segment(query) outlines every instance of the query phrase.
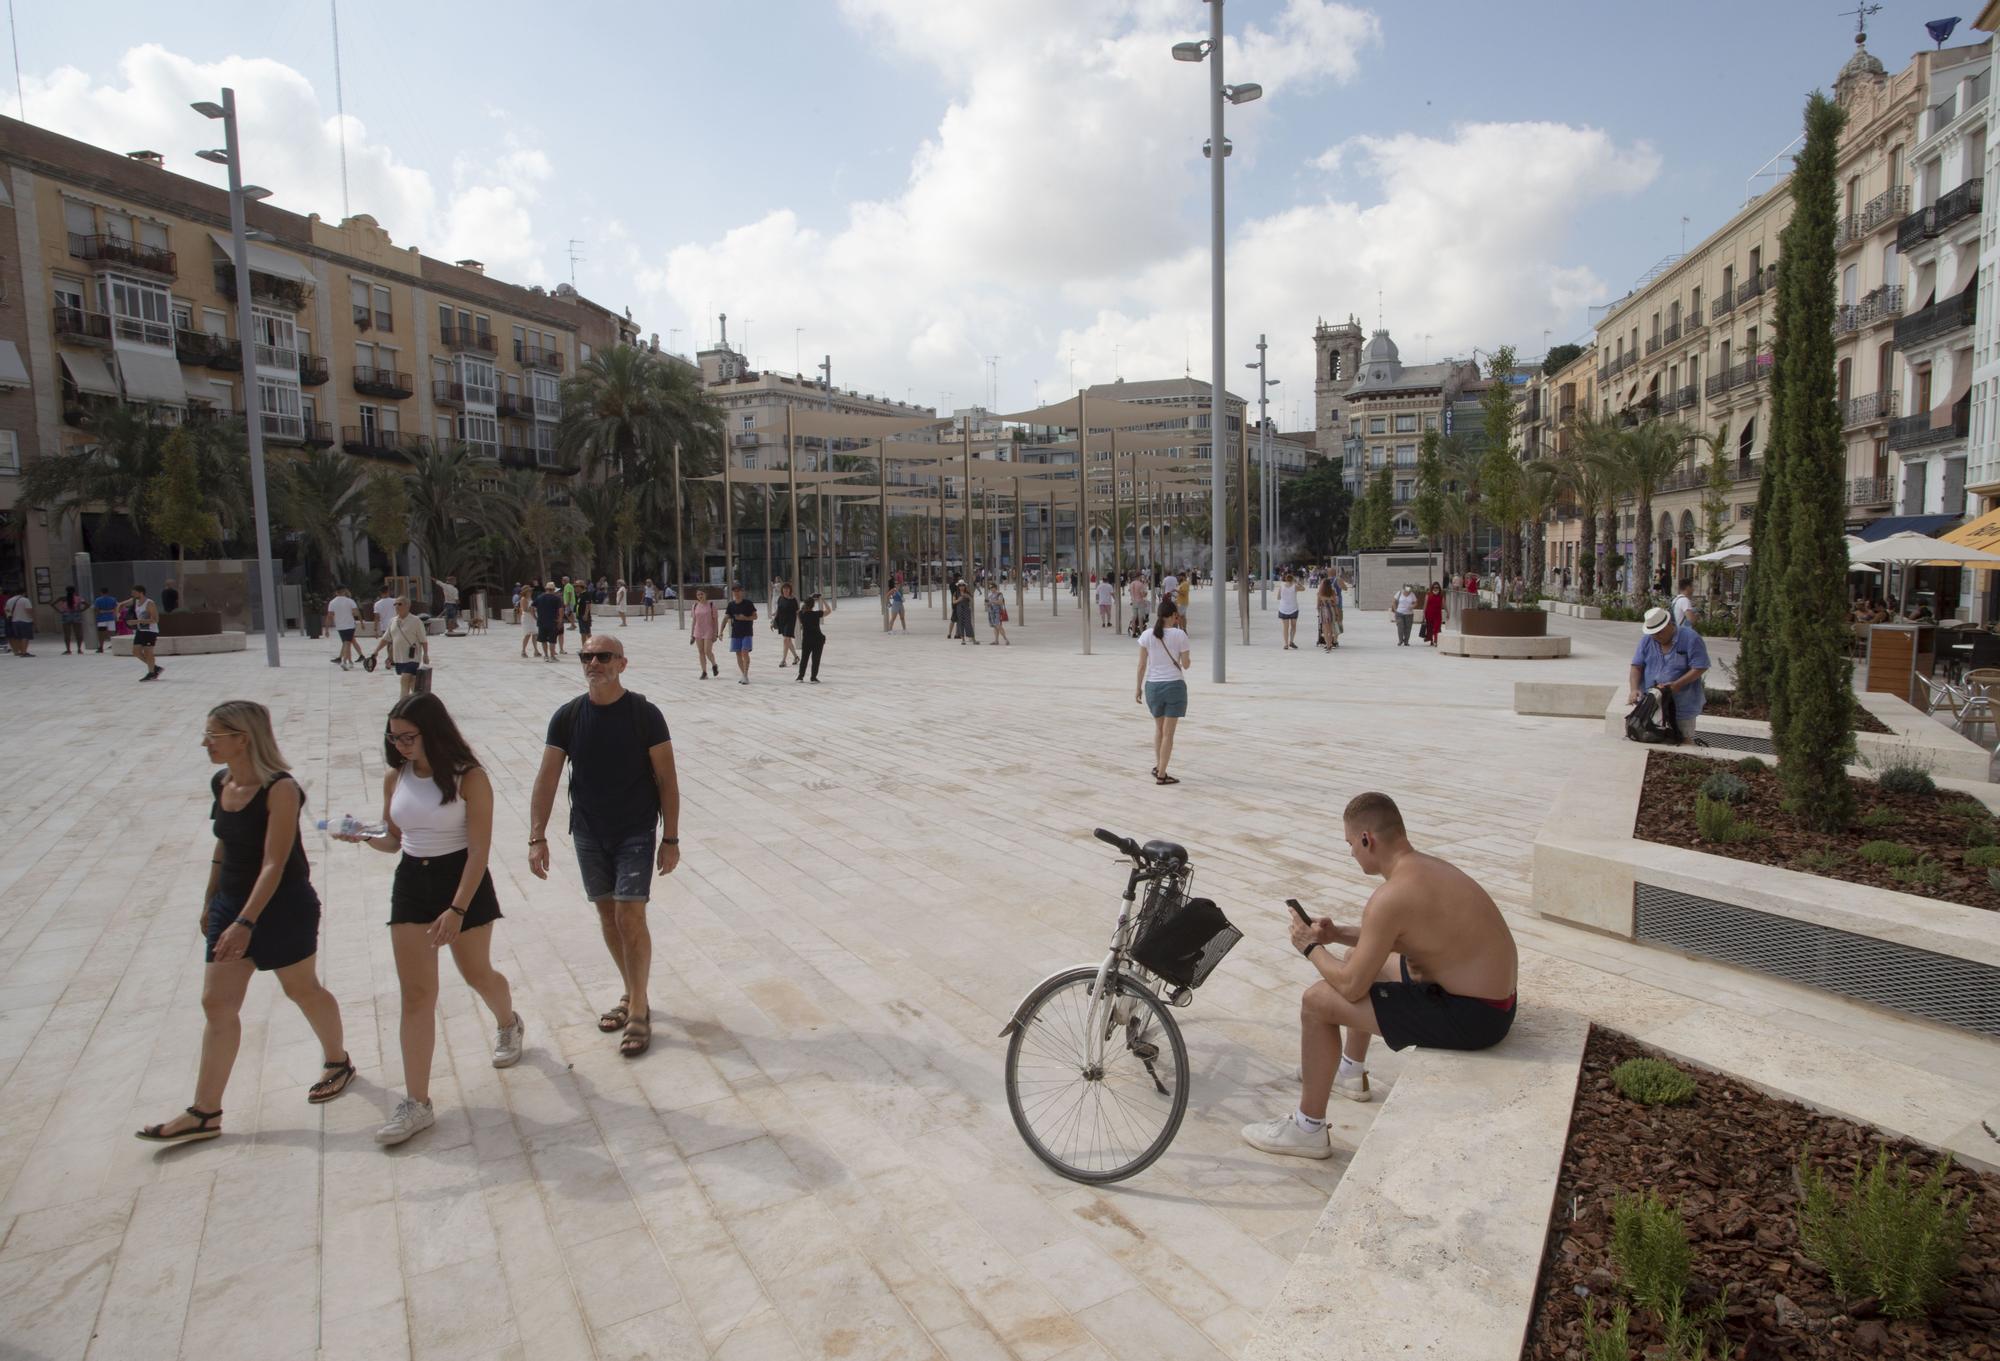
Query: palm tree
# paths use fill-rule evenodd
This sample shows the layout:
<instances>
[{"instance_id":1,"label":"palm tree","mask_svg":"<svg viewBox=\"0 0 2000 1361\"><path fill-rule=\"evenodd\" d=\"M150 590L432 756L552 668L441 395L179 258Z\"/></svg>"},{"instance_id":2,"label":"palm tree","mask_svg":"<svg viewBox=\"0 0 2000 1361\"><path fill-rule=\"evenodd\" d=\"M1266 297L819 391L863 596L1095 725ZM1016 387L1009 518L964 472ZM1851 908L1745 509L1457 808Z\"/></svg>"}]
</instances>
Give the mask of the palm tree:
<instances>
[{"instance_id":1,"label":"palm tree","mask_svg":"<svg viewBox=\"0 0 2000 1361\"><path fill-rule=\"evenodd\" d=\"M87 509L97 509L112 515L133 515L146 486L158 470L163 448L171 428L157 421L143 408L119 404L100 407L91 418L91 443L70 446L29 463L21 484L21 504L38 506L54 514L59 523L77 519Z\"/></svg>"},{"instance_id":2,"label":"palm tree","mask_svg":"<svg viewBox=\"0 0 2000 1361\"><path fill-rule=\"evenodd\" d=\"M1613 520L1618 486L1615 461L1608 457L1616 446L1621 432L1615 422L1580 412L1573 426L1569 446L1560 457L1564 487L1575 496L1582 519L1578 581L1580 599L1588 600L1597 590L1610 588L1608 570L1600 581L1597 550L1601 541L1608 552L1616 542Z\"/></svg>"},{"instance_id":3,"label":"palm tree","mask_svg":"<svg viewBox=\"0 0 2000 1361\"><path fill-rule=\"evenodd\" d=\"M1660 483L1683 462L1694 432L1678 421L1650 420L1619 432L1606 455L1621 489L1635 498L1638 524L1635 542L1637 595L1651 591L1654 529L1650 519L1652 498Z\"/></svg>"},{"instance_id":4,"label":"palm tree","mask_svg":"<svg viewBox=\"0 0 2000 1361\"><path fill-rule=\"evenodd\" d=\"M1523 547L1527 574L1534 590L1540 591L1547 579L1545 522L1558 501L1563 485L1560 466L1552 460L1538 458L1523 465L1517 507L1530 530L1528 542Z\"/></svg>"},{"instance_id":5,"label":"palm tree","mask_svg":"<svg viewBox=\"0 0 2000 1361\"><path fill-rule=\"evenodd\" d=\"M352 518L361 511L362 476L359 465L350 457L326 449L300 457L273 461L272 499L279 519L297 533L311 579L321 593L352 569L344 545Z\"/></svg>"},{"instance_id":6,"label":"palm tree","mask_svg":"<svg viewBox=\"0 0 2000 1361\"><path fill-rule=\"evenodd\" d=\"M418 454L408 476L411 538L422 554L429 571L435 577L449 576L474 567L481 546L478 541L484 528L478 517L480 510L492 513L491 499L477 495L477 474L470 451L462 443L428 448Z\"/></svg>"},{"instance_id":7,"label":"palm tree","mask_svg":"<svg viewBox=\"0 0 2000 1361\"><path fill-rule=\"evenodd\" d=\"M498 503L508 517L514 541L533 554L535 582L549 581L549 558L566 556L588 541L588 526L575 507L554 505L542 475L533 469L517 469L510 471L504 481Z\"/></svg>"},{"instance_id":8,"label":"palm tree","mask_svg":"<svg viewBox=\"0 0 2000 1361\"><path fill-rule=\"evenodd\" d=\"M1453 575L1466 566L1474 527L1481 456L1461 434L1452 433L1440 436L1437 446L1443 480L1443 495L1440 511L1440 525L1446 537L1446 575Z\"/></svg>"}]
</instances>

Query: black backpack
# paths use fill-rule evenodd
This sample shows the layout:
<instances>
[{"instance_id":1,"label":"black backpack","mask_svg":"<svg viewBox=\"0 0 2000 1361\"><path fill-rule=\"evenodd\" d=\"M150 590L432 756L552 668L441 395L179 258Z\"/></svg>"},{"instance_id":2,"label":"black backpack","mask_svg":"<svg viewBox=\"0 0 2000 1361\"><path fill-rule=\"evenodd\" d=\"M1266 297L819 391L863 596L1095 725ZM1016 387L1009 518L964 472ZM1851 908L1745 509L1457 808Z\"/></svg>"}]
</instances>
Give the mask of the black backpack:
<instances>
[{"instance_id":1,"label":"black backpack","mask_svg":"<svg viewBox=\"0 0 2000 1361\"><path fill-rule=\"evenodd\" d=\"M1679 745L1683 740L1677 722L1671 696L1662 688L1656 687L1642 692L1638 702L1628 714L1625 722L1628 739L1639 743Z\"/></svg>"}]
</instances>

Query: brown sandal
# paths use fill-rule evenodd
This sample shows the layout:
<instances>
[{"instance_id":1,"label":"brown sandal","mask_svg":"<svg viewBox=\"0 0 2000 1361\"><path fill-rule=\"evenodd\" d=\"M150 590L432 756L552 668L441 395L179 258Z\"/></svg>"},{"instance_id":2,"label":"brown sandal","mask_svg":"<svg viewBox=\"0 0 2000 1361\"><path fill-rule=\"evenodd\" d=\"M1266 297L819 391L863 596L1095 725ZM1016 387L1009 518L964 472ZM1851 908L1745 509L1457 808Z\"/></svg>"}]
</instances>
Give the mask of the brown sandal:
<instances>
[{"instance_id":1,"label":"brown sandal","mask_svg":"<svg viewBox=\"0 0 2000 1361\"><path fill-rule=\"evenodd\" d=\"M1170 775L1163 775L1156 772L1154 777L1158 785L1172 785L1180 783L1179 779Z\"/></svg>"},{"instance_id":2,"label":"brown sandal","mask_svg":"<svg viewBox=\"0 0 2000 1361\"><path fill-rule=\"evenodd\" d=\"M650 1043L650 1015L629 1020L625 1027L625 1032L618 1049L621 1055L629 1059L642 1055L648 1050Z\"/></svg>"},{"instance_id":3,"label":"brown sandal","mask_svg":"<svg viewBox=\"0 0 2000 1361\"><path fill-rule=\"evenodd\" d=\"M621 995L620 1004L600 1015L598 1024L601 1032L610 1033L625 1027L629 1013L629 996Z\"/></svg>"},{"instance_id":4,"label":"brown sandal","mask_svg":"<svg viewBox=\"0 0 2000 1361\"><path fill-rule=\"evenodd\" d=\"M344 1092L356 1075L356 1070L351 1062L351 1056L345 1054L342 1060L323 1064L324 1077L309 1088L308 1101L313 1104L322 1104L332 1100Z\"/></svg>"}]
</instances>

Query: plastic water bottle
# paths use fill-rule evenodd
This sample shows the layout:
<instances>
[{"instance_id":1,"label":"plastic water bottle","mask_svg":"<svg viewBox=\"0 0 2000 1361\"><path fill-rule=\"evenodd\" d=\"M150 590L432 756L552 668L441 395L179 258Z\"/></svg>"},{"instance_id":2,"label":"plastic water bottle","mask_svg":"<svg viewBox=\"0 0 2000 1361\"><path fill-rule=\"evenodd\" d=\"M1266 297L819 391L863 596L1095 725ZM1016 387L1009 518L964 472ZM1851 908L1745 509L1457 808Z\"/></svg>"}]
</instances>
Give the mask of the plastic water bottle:
<instances>
[{"instance_id":1,"label":"plastic water bottle","mask_svg":"<svg viewBox=\"0 0 2000 1361\"><path fill-rule=\"evenodd\" d=\"M339 819L319 819L315 824L317 830L336 836L351 836L369 839L386 834L385 824L363 823L349 814L343 814Z\"/></svg>"}]
</instances>

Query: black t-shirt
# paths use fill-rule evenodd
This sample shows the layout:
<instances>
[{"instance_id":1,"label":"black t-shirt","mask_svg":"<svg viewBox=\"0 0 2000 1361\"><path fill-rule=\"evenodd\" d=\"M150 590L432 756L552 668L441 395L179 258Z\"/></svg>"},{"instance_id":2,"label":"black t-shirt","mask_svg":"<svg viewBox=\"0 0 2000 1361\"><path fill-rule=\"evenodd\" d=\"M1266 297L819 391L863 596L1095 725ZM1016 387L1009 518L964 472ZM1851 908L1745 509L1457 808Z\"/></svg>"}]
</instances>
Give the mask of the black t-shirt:
<instances>
[{"instance_id":1,"label":"black t-shirt","mask_svg":"<svg viewBox=\"0 0 2000 1361\"><path fill-rule=\"evenodd\" d=\"M560 596L553 593L546 592L535 597L533 603L539 629L553 631L558 624L562 603Z\"/></svg>"},{"instance_id":2,"label":"black t-shirt","mask_svg":"<svg viewBox=\"0 0 2000 1361\"><path fill-rule=\"evenodd\" d=\"M816 608L801 608L797 614L804 641L810 642L819 640L822 636L822 622L824 610Z\"/></svg>"},{"instance_id":3,"label":"black t-shirt","mask_svg":"<svg viewBox=\"0 0 2000 1361\"><path fill-rule=\"evenodd\" d=\"M724 612L730 623L730 635L732 639L753 637L756 604L747 600L729 602L724 608Z\"/></svg>"},{"instance_id":4,"label":"black t-shirt","mask_svg":"<svg viewBox=\"0 0 2000 1361\"><path fill-rule=\"evenodd\" d=\"M570 766L570 833L582 832L598 842L613 842L653 831L660 813L659 795L649 751L671 739L662 712L638 693L627 691L618 700L606 705L594 704L586 692L558 709L550 721L545 743L566 753Z\"/></svg>"},{"instance_id":5,"label":"black t-shirt","mask_svg":"<svg viewBox=\"0 0 2000 1361\"><path fill-rule=\"evenodd\" d=\"M796 597L780 597L774 606L774 623L777 630L783 634L792 631L800 611L800 603Z\"/></svg>"}]
</instances>

